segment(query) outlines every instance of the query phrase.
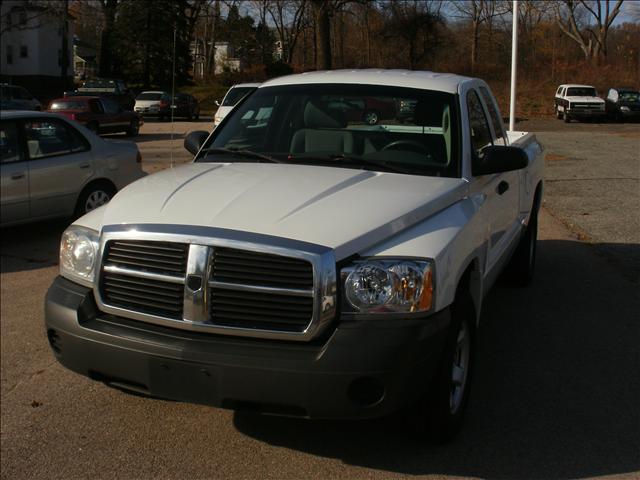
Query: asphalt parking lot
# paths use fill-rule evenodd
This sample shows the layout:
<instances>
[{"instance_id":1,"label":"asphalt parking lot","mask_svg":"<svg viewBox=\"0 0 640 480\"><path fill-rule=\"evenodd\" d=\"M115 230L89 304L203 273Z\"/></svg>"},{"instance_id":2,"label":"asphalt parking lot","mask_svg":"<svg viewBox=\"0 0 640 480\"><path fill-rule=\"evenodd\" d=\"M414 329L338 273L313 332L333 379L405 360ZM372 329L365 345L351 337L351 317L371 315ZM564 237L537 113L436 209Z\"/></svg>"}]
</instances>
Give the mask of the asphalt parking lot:
<instances>
[{"instance_id":1,"label":"asphalt parking lot","mask_svg":"<svg viewBox=\"0 0 640 480\"><path fill-rule=\"evenodd\" d=\"M59 221L3 229L0 242L1 474L2 479L41 478L293 478L402 478L409 475L433 478L463 477L528 479L609 476L636 478L640 475L640 299L638 254L640 245L640 124L565 124L556 120L524 121L517 128L535 130L546 149L546 185L544 209L540 221L538 267L534 283L522 290L500 281L487 297L478 341L479 357L465 429L450 445L436 448L418 443L406 436L397 417L361 422L306 421L235 413L210 407L150 399L117 391L63 369L50 353L43 326L43 297L56 274L58 240L67 222ZM143 167L149 172L190 160L181 144L187 131L210 128L210 122L146 123L136 141L143 155Z\"/></svg>"}]
</instances>

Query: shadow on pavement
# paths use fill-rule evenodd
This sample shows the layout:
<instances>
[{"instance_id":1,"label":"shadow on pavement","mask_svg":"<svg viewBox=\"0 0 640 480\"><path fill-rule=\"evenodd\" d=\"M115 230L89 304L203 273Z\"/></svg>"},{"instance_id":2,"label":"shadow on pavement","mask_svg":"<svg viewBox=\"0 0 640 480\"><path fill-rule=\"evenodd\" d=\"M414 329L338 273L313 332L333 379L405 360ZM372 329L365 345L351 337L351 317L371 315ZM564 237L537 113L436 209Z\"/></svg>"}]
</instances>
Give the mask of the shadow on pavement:
<instances>
[{"instance_id":1,"label":"shadow on pavement","mask_svg":"<svg viewBox=\"0 0 640 480\"><path fill-rule=\"evenodd\" d=\"M59 244L62 233L71 222L71 219L59 219L18 226L1 228L0 233L0 250L1 262L0 271L3 273L32 270L48 267L58 263Z\"/></svg>"},{"instance_id":2,"label":"shadow on pavement","mask_svg":"<svg viewBox=\"0 0 640 480\"><path fill-rule=\"evenodd\" d=\"M537 278L528 288L516 289L501 281L486 298L481 330L478 339L479 360L465 426L460 436L447 446L435 447L417 443L405 434L402 423L395 417L363 422L309 421L235 413L234 424L240 432L267 443L319 456L338 459L347 464L403 474L447 474L501 479L586 477L634 472L640 469L640 334L638 286L627 279L612 265L595 255L591 245L570 241L539 241Z\"/></svg>"}]
</instances>

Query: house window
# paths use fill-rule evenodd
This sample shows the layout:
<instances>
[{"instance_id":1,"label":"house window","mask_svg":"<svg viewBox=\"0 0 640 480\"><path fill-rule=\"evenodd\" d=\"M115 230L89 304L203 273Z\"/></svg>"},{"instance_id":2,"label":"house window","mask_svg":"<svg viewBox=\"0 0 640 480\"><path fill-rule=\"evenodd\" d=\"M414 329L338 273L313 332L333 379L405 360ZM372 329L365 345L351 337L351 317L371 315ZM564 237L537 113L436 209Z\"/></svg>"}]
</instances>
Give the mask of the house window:
<instances>
[{"instance_id":1,"label":"house window","mask_svg":"<svg viewBox=\"0 0 640 480\"><path fill-rule=\"evenodd\" d=\"M12 45L7 45L6 48L6 60L7 64L13 64L13 49Z\"/></svg>"},{"instance_id":2,"label":"house window","mask_svg":"<svg viewBox=\"0 0 640 480\"><path fill-rule=\"evenodd\" d=\"M20 58L28 58L28 47L23 45L20 48Z\"/></svg>"},{"instance_id":3,"label":"house window","mask_svg":"<svg viewBox=\"0 0 640 480\"><path fill-rule=\"evenodd\" d=\"M25 11L23 11L19 13L19 24L22 25L26 25L27 21L27 15Z\"/></svg>"}]
</instances>

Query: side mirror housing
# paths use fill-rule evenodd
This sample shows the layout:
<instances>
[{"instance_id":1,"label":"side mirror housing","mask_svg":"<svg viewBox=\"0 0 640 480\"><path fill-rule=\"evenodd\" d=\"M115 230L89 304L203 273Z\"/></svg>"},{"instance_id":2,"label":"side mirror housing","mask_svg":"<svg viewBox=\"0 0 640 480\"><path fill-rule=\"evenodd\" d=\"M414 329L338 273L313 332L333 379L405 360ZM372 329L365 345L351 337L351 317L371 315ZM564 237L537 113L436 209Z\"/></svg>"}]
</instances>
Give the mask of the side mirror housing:
<instances>
[{"instance_id":1,"label":"side mirror housing","mask_svg":"<svg viewBox=\"0 0 640 480\"><path fill-rule=\"evenodd\" d=\"M184 141L184 148L192 154L195 155L199 151L201 147L209 136L209 132L203 131L193 131L188 134Z\"/></svg>"},{"instance_id":2,"label":"side mirror housing","mask_svg":"<svg viewBox=\"0 0 640 480\"><path fill-rule=\"evenodd\" d=\"M524 168L528 165L528 157L525 151L519 147L509 146L489 146L482 150L482 157L477 157L473 158L472 173L476 176L499 173L516 170Z\"/></svg>"}]
</instances>

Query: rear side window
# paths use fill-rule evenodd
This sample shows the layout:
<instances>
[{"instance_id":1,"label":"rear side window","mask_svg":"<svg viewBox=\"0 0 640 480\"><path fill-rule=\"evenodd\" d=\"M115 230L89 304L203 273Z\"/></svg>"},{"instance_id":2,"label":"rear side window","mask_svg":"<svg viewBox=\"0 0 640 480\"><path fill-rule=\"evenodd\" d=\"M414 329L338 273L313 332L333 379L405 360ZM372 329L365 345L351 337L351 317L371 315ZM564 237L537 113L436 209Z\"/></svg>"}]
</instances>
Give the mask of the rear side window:
<instances>
[{"instance_id":1,"label":"rear side window","mask_svg":"<svg viewBox=\"0 0 640 480\"><path fill-rule=\"evenodd\" d=\"M488 110L490 115L491 121L493 125L496 139L495 138L495 143L499 145L506 145L504 130L502 120L499 115L494 103L493 102L493 97L485 87L480 87L480 91L485 101Z\"/></svg>"},{"instance_id":2,"label":"rear side window","mask_svg":"<svg viewBox=\"0 0 640 480\"><path fill-rule=\"evenodd\" d=\"M84 101L72 100L66 100L62 101L55 101L49 106L50 110L86 110L86 104Z\"/></svg>"},{"instance_id":3,"label":"rear side window","mask_svg":"<svg viewBox=\"0 0 640 480\"><path fill-rule=\"evenodd\" d=\"M74 129L61 121L45 119L36 119L24 121L24 130L30 159L37 159L67 154L75 153L88 150L89 146L85 139Z\"/></svg>"},{"instance_id":4,"label":"rear side window","mask_svg":"<svg viewBox=\"0 0 640 480\"><path fill-rule=\"evenodd\" d=\"M467 105L469 117L469 125L470 129L472 146L473 150L477 156L481 156L481 151L487 146L493 145L492 139L488 121L486 117L480 100L476 91L472 90L467 93Z\"/></svg>"},{"instance_id":5,"label":"rear side window","mask_svg":"<svg viewBox=\"0 0 640 480\"><path fill-rule=\"evenodd\" d=\"M120 112L120 105L115 102L108 99L102 99L102 104L105 112L109 114L115 114Z\"/></svg>"},{"instance_id":6,"label":"rear side window","mask_svg":"<svg viewBox=\"0 0 640 480\"><path fill-rule=\"evenodd\" d=\"M4 164L16 162L23 160L20 148L19 149L18 130L16 122L2 122L0 125L0 153L1 151L0 163Z\"/></svg>"},{"instance_id":7,"label":"rear side window","mask_svg":"<svg viewBox=\"0 0 640 480\"><path fill-rule=\"evenodd\" d=\"M96 114L104 113L104 110L99 100L95 99L89 101L90 111L93 113L98 113Z\"/></svg>"}]
</instances>

